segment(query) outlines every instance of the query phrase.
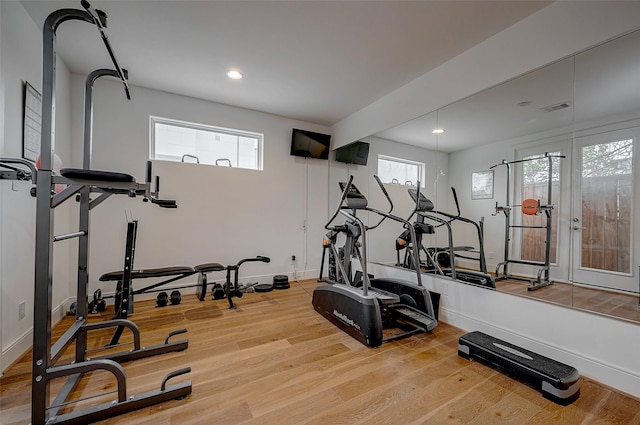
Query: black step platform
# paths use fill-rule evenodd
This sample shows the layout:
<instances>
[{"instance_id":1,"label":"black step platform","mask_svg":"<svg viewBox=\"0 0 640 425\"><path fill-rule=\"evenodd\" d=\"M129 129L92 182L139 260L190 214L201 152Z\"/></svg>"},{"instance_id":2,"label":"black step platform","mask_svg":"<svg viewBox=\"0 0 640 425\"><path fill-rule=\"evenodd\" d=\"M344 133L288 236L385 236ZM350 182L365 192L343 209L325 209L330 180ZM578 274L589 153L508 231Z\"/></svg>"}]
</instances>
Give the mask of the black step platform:
<instances>
[{"instance_id":1,"label":"black step platform","mask_svg":"<svg viewBox=\"0 0 640 425\"><path fill-rule=\"evenodd\" d=\"M495 366L507 374L527 382L540 390L545 397L559 404L564 405L572 403L579 395L580 384L579 373L575 368L519 347L481 332L475 331L466 334L459 338L458 354L467 359L481 361Z\"/></svg>"}]
</instances>

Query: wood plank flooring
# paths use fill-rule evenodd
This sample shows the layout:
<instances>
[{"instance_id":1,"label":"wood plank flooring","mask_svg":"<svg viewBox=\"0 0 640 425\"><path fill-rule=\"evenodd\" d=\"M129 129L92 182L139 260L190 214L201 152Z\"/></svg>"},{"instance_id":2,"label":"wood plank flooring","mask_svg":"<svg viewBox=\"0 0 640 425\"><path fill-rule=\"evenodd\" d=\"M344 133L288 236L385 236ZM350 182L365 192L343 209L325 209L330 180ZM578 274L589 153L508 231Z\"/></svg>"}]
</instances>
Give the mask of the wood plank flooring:
<instances>
[{"instance_id":1,"label":"wood plank flooring","mask_svg":"<svg viewBox=\"0 0 640 425\"><path fill-rule=\"evenodd\" d=\"M184 400L174 400L99 422L103 424L226 424L475 424L640 424L640 402L583 377L581 395L573 404L563 407L546 400L539 392L484 365L457 356L457 340L465 332L441 322L433 332L387 343L376 349L367 348L336 328L313 310L310 297L316 281L304 281L286 290L248 294L236 300L237 310L228 310L225 300L199 302L195 296L183 293L182 305L157 308L153 301L136 302L132 318L142 329L142 345L159 344L172 329L188 328L188 350L125 363L129 395L159 388L161 380L170 371L189 366L193 372L169 382L193 381L193 393ZM25 424L30 422L30 391L31 357L29 353L8 369L0 381L0 423L4 425ZM73 395L78 398L115 389L114 379L103 371L86 375ZM90 337L91 344L98 347L108 342L110 333L97 332ZM115 399L114 393L77 404L76 408ZM60 335L73 320L69 317L55 327L55 335ZM90 317L91 322L110 318L112 311ZM71 347L61 362L70 361L73 351ZM52 386L52 396L62 384L56 381Z\"/></svg>"},{"instance_id":2,"label":"wood plank flooring","mask_svg":"<svg viewBox=\"0 0 640 425\"><path fill-rule=\"evenodd\" d=\"M508 279L496 282L496 290L533 298L559 304L640 323L640 304L638 295L615 292L593 287L588 287L560 282L555 282L549 286L543 287L535 291L528 291L528 283L517 280Z\"/></svg>"}]
</instances>

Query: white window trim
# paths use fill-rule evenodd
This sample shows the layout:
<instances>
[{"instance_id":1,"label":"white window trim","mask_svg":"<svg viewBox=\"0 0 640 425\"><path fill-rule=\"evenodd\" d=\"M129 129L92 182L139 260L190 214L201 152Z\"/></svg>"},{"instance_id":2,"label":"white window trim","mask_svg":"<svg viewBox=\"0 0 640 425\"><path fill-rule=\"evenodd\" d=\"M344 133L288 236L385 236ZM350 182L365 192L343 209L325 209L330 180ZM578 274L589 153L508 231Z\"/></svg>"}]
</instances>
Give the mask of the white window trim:
<instances>
[{"instance_id":1,"label":"white window trim","mask_svg":"<svg viewBox=\"0 0 640 425\"><path fill-rule=\"evenodd\" d=\"M258 153L257 151L258 162L256 170L261 171L263 170L263 152L264 134L242 130L226 128L222 127L179 120L154 116L150 116L149 124L150 128L149 133L149 154L151 160L156 160L155 155L155 123L182 127L191 129L222 133L237 136L258 138Z\"/></svg>"},{"instance_id":2,"label":"white window trim","mask_svg":"<svg viewBox=\"0 0 640 425\"><path fill-rule=\"evenodd\" d=\"M420 184L421 188L425 188L425 182L426 164L422 162L415 161L391 156L382 154L378 154L378 161L381 159L389 161L401 163L410 165L414 165L418 167L420 176L419 175ZM399 185L405 186L405 182L400 182ZM415 183L408 187L416 187ZM387 184L394 184L392 183L384 183Z\"/></svg>"}]
</instances>

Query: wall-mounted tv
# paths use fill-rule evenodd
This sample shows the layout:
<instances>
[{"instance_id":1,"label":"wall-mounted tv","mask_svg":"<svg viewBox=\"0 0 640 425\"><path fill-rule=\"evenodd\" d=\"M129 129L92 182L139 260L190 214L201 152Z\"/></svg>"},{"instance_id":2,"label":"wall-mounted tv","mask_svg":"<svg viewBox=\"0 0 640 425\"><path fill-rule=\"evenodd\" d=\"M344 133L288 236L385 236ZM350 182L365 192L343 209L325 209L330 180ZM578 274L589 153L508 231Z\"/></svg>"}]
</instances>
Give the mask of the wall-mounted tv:
<instances>
[{"instance_id":1,"label":"wall-mounted tv","mask_svg":"<svg viewBox=\"0 0 640 425\"><path fill-rule=\"evenodd\" d=\"M359 165L367 165L368 154L369 150L369 143L360 141L358 141L341 147L336 150L336 161L341 162Z\"/></svg>"},{"instance_id":2,"label":"wall-mounted tv","mask_svg":"<svg viewBox=\"0 0 640 425\"><path fill-rule=\"evenodd\" d=\"M331 136L328 135L294 128L292 134L291 149L290 154L293 156L298 156L310 158L327 159L329 154Z\"/></svg>"}]
</instances>

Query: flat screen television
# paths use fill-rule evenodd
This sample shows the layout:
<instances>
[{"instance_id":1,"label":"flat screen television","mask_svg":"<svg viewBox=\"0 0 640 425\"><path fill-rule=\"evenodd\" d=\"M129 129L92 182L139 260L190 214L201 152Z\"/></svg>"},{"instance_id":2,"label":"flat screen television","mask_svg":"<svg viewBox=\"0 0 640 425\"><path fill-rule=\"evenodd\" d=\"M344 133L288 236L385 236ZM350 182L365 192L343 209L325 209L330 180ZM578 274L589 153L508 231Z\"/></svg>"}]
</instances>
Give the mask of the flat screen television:
<instances>
[{"instance_id":1,"label":"flat screen television","mask_svg":"<svg viewBox=\"0 0 640 425\"><path fill-rule=\"evenodd\" d=\"M292 134L291 149L290 154L293 156L321 159L328 159L331 136L328 135L294 128Z\"/></svg>"},{"instance_id":2,"label":"flat screen television","mask_svg":"<svg viewBox=\"0 0 640 425\"><path fill-rule=\"evenodd\" d=\"M341 147L336 150L336 161L341 162L359 165L367 165L368 154L369 150L369 143L360 141L358 141Z\"/></svg>"}]
</instances>

